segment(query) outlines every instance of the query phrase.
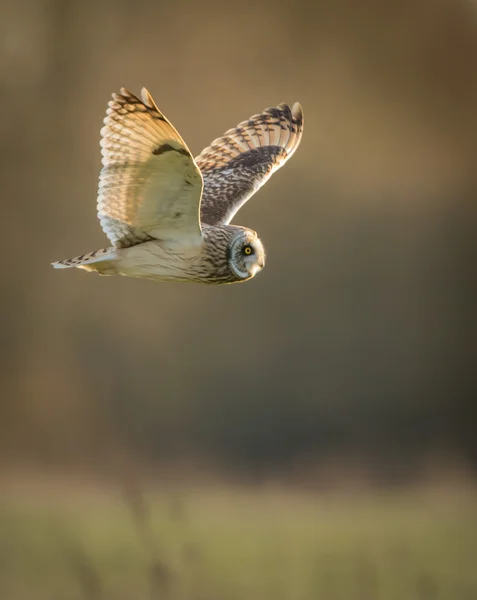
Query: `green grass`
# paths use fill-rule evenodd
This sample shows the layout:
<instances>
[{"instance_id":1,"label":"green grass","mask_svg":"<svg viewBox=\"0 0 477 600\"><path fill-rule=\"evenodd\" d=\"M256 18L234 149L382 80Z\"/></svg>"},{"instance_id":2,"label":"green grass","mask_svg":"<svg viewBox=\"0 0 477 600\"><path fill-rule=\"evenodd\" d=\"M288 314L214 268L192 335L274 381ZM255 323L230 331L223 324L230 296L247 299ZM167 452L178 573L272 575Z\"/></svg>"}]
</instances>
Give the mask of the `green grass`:
<instances>
[{"instance_id":1,"label":"green grass","mask_svg":"<svg viewBox=\"0 0 477 600\"><path fill-rule=\"evenodd\" d=\"M57 490L3 494L0 500L0 600L127 600L160 599L171 600L469 600L477 598L477 505L475 496L413 493L401 494L323 496L274 491L255 492L221 487L168 493L149 493L145 501L139 497L125 498L114 492L67 493Z\"/></svg>"}]
</instances>

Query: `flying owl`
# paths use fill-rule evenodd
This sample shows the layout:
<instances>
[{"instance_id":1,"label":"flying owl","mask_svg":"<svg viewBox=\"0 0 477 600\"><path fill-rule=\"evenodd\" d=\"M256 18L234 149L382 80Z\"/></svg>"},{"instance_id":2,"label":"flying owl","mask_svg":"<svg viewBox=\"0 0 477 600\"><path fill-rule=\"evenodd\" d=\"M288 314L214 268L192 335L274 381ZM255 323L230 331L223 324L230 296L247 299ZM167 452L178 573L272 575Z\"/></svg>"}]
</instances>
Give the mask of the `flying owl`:
<instances>
[{"instance_id":1,"label":"flying owl","mask_svg":"<svg viewBox=\"0 0 477 600\"><path fill-rule=\"evenodd\" d=\"M286 103L264 110L212 142L195 160L181 136L158 108L149 92L144 87L139 98L122 87L120 94L114 94L109 104L101 133L102 161L103 167L100 174L97 205L99 222L113 246L51 264L56 268L76 267L104 275L121 275L162 281L193 282L207 284L225 284L245 281L255 276L265 265L265 250L256 233L248 228L229 224L236 212L292 155L300 144L303 130L303 117L301 105L296 102L291 109Z\"/></svg>"}]
</instances>

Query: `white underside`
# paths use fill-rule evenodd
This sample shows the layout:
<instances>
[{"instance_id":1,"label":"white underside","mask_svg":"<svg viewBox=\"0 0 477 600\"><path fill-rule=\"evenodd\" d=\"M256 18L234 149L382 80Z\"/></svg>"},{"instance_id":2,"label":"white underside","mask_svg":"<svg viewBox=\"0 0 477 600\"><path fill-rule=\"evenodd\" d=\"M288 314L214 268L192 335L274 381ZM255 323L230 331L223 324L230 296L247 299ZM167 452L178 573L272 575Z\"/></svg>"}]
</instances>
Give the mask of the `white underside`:
<instances>
[{"instance_id":1,"label":"white underside","mask_svg":"<svg viewBox=\"0 0 477 600\"><path fill-rule=\"evenodd\" d=\"M182 246L163 245L157 241L151 241L117 251L114 265L118 275L151 279L158 281L186 281L191 280L191 273L200 260L200 247L186 249Z\"/></svg>"}]
</instances>

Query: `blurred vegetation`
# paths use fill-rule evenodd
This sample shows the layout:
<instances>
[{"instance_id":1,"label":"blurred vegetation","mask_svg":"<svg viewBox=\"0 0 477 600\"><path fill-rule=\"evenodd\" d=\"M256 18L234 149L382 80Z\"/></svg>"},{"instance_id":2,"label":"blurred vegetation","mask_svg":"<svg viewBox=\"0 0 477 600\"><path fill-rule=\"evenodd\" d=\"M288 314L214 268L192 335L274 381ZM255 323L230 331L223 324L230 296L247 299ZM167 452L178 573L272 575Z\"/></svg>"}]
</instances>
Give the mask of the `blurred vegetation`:
<instances>
[{"instance_id":1,"label":"blurred vegetation","mask_svg":"<svg viewBox=\"0 0 477 600\"><path fill-rule=\"evenodd\" d=\"M248 490L224 487L151 491L143 497L122 496L111 491L63 485L59 488L36 488L34 498L4 492L0 505L0 598L5 600L46 599L142 600L146 598L220 600L228 599L267 600L435 600L470 600L476 597L477 510L474 493L424 493L329 495L284 492L277 489Z\"/></svg>"}]
</instances>

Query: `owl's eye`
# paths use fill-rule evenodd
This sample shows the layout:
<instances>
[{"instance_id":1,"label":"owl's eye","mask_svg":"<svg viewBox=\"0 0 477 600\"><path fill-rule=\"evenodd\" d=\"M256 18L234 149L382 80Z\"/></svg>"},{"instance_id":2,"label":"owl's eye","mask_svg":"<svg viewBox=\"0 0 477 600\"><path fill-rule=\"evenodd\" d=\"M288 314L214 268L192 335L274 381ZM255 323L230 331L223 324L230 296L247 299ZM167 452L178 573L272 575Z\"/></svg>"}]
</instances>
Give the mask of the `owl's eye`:
<instances>
[{"instance_id":1,"label":"owl's eye","mask_svg":"<svg viewBox=\"0 0 477 600\"><path fill-rule=\"evenodd\" d=\"M252 247L248 245L246 247L245 245L243 251L245 255L251 255L253 251Z\"/></svg>"}]
</instances>

